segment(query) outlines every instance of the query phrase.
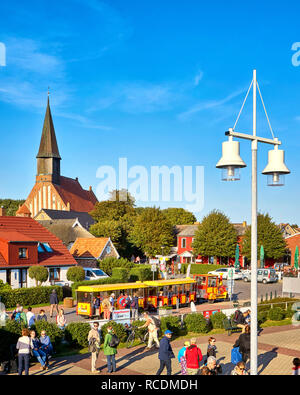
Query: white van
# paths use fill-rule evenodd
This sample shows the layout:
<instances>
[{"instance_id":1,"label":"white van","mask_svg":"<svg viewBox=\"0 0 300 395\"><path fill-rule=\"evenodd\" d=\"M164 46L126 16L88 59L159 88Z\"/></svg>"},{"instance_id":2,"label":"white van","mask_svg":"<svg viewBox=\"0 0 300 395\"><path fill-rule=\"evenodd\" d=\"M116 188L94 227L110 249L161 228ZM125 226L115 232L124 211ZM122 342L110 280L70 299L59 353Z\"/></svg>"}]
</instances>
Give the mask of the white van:
<instances>
[{"instance_id":1,"label":"white van","mask_svg":"<svg viewBox=\"0 0 300 395\"><path fill-rule=\"evenodd\" d=\"M83 268L85 272L85 280L97 280L103 278L105 278L110 277L107 274L100 269L98 268Z\"/></svg>"}]
</instances>

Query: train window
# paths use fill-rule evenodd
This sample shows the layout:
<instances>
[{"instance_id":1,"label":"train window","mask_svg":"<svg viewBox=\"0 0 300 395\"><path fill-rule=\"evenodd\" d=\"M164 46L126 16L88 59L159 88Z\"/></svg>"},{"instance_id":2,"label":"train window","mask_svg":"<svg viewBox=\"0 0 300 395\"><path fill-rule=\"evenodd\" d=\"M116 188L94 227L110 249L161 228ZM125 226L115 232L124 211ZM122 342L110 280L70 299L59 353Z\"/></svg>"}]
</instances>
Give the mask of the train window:
<instances>
[{"instance_id":1,"label":"train window","mask_svg":"<svg viewBox=\"0 0 300 395\"><path fill-rule=\"evenodd\" d=\"M206 277L202 276L198 276L197 279L198 284L201 285L205 285L206 283Z\"/></svg>"},{"instance_id":2,"label":"train window","mask_svg":"<svg viewBox=\"0 0 300 395\"><path fill-rule=\"evenodd\" d=\"M211 287L216 287L216 278L209 278L208 281L208 286Z\"/></svg>"}]
</instances>

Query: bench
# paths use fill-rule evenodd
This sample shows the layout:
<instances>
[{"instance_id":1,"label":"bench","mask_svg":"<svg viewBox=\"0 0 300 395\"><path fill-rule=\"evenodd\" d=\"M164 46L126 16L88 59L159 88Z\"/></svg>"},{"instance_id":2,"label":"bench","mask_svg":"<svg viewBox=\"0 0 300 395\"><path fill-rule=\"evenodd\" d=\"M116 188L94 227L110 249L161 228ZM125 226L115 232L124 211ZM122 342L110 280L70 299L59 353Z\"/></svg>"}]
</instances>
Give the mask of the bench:
<instances>
[{"instance_id":1,"label":"bench","mask_svg":"<svg viewBox=\"0 0 300 395\"><path fill-rule=\"evenodd\" d=\"M241 332L242 330L242 328L238 327L234 324L232 323L230 319L227 318L223 320L223 328L228 332L228 336L229 336L234 332Z\"/></svg>"}]
</instances>

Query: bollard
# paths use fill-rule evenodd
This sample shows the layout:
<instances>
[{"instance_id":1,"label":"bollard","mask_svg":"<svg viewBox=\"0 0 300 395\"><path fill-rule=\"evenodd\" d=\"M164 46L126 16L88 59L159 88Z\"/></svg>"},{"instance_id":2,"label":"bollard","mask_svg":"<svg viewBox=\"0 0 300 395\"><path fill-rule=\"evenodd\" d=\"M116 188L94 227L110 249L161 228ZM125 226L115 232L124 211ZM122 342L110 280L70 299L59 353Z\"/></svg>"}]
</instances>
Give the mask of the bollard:
<instances>
[{"instance_id":1,"label":"bollard","mask_svg":"<svg viewBox=\"0 0 300 395\"><path fill-rule=\"evenodd\" d=\"M266 293L266 302L268 299L268 293Z\"/></svg>"},{"instance_id":2,"label":"bollard","mask_svg":"<svg viewBox=\"0 0 300 395\"><path fill-rule=\"evenodd\" d=\"M272 290L270 293L270 300L274 299L272 297Z\"/></svg>"}]
</instances>

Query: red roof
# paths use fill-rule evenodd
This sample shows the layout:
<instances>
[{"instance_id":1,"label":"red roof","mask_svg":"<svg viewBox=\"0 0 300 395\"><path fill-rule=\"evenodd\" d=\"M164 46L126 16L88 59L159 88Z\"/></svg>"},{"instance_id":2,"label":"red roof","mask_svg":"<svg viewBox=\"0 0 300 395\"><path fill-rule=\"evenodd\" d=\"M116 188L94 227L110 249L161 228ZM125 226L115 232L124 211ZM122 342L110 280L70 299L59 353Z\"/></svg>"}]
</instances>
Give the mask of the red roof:
<instances>
[{"instance_id":1,"label":"red roof","mask_svg":"<svg viewBox=\"0 0 300 395\"><path fill-rule=\"evenodd\" d=\"M53 185L64 202L65 204L70 203L70 209L73 211L88 212L94 209L94 205L97 203L97 199L92 190L84 190L81 186L77 179L67 178L69 177L60 176L60 185Z\"/></svg>"},{"instance_id":2,"label":"red roof","mask_svg":"<svg viewBox=\"0 0 300 395\"><path fill-rule=\"evenodd\" d=\"M26 238L19 241L37 241L49 244L53 251L52 253L44 252L42 253L38 253L38 264L46 266L68 266L77 264L75 260L67 248L62 242L62 241L55 236L38 222L31 218L19 217L0 216L0 235L6 234L6 239L12 239L8 241L16 241L16 237L18 234L20 238ZM4 259L0 251L0 266L9 264Z\"/></svg>"},{"instance_id":3,"label":"red roof","mask_svg":"<svg viewBox=\"0 0 300 395\"><path fill-rule=\"evenodd\" d=\"M16 231L0 231L0 239L10 242L36 242L38 241L21 233Z\"/></svg>"}]
</instances>

